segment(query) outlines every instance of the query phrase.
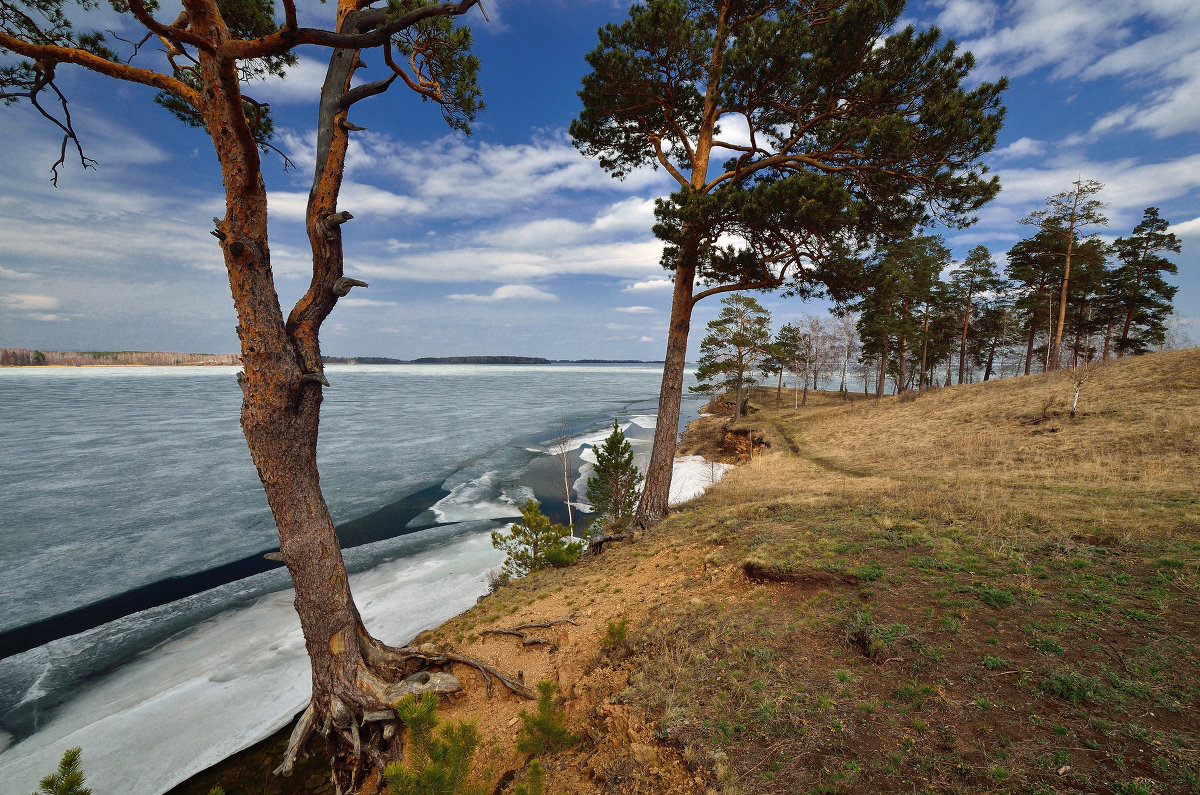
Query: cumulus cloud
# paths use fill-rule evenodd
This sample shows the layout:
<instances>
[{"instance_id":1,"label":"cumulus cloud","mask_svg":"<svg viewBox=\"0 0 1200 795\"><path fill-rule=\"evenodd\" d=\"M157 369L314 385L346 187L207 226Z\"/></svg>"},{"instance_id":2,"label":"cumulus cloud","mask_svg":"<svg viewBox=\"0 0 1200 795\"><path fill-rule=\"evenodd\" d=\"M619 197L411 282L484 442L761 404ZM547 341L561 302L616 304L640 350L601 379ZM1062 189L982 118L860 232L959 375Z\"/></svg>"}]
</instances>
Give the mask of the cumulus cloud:
<instances>
[{"instance_id":1,"label":"cumulus cloud","mask_svg":"<svg viewBox=\"0 0 1200 795\"><path fill-rule=\"evenodd\" d=\"M621 313L638 314L643 314L652 313L655 311L652 307L646 306L627 306L623 307L615 307L614 310Z\"/></svg>"},{"instance_id":2,"label":"cumulus cloud","mask_svg":"<svg viewBox=\"0 0 1200 795\"><path fill-rule=\"evenodd\" d=\"M639 292L668 290L673 287L673 282L669 279L651 279L632 283L623 288L623 292Z\"/></svg>"},{"instance_id":3,"label":"cumulus cloud","mask_svg":"<svg viewBox=\"0 0 1200 795\"><path fill-rule=\"evenodd\" d=\"M1169 231L1181 237L1200 236L1200 217L1177 224L1173 224L1170 228Z\"/></svg>"},{"instance_id":4,"label":"cumulus cloud","mask_svg":"<svg viewBox=\"0 0 1200 795\"><path fill-rule=\"evenodd\" d=\"M504 285L497 288L490 294L483 295L477 294L451 294L446 297L451 300L478 303L487 303L511 301L521 301L550 302L557 301L559 297L529 285Z\"/></svg>"},{"instance_id":5,"label":"cumulus cloud","mask_svg":"<svg viewBox=\"0 0 1200 795\"><path fill-rule=\"evenodd\" d=\"M289 68L283 76L272 76L263 81L246 86L246 93L261 102L269 102L275 104L315 103L318 99L328 65L312 57L300 56L296 65Z\"/></svg>"},{"instance_id":6,"label":"cumulus cloud","mask_svg":"<svg viewBox=\"0 0 1200 795\"><path fill-rule=\"evenodd\" d=\"M995 150L991 153L994 158L1007 159L1017 159L1045 154L1046 148L1044 142L1027 137L1023 137L1002 148Z\"/></svg>"}]
</instances>

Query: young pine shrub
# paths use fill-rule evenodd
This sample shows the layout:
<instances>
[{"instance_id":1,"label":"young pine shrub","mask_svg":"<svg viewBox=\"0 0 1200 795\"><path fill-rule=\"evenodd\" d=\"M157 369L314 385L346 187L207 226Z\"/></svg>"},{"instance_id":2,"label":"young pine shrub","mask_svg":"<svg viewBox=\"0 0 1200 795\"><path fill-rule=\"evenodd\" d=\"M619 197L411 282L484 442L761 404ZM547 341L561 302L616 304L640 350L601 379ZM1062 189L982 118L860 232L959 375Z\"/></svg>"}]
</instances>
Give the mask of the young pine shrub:
<instances>
[{"instance_id":1,"label":"young pine shrub","mask_svg":"<svg viewBox=\"0 0 1200 795\"><path fill-rule=\"evenodd\" d=\"M396 703L395 709L407 732L404 762L396 762L387 767L385 774L388 784L388 795L483 795L483 787L471 779L470 770L473 756L481 741L481 734L472 721L440 725L435 715L439 697L434 693L426 692L419 701L410 697Z\"/></svg>"},{"instance_id":2,"label":"young pine shrub","mask_svg":"<svg viewBox=\"0 0 1200 795\"><path fill-rule=\"evenodd\" d=\"M538 684L539 696L536 713L530 714L524 710L520 710L520 718L523 725L518 735L517 746L519 751L536 756L540 756L567 748L578 742L580 738L569 731L564 723L564 711L554 705L554 696L557 690L557 684L551 681L543 681Z\"/></svg>"},{"instance_id":3,"label":"young pine shrub","mask_svg":"<svg viewBox=\"0 0 1200 795\"><path fill-rule=\"evenodd\" d=\"M596 461L593 476L588 479L586 493L587 498L593 509L593 515L589 522L589 531L594 535L614 534L623 532L633 519L643 477L634 463L634 455L630 444L614 419L612 432L599 447L595 448Z\"/></svg>"},{"instance_id":4,"label":"young pine shrub","mask_svg":"<svg viewBox=\"0 0 1200 795\"><path fill-rule=\"evenodd\" d=\"M513 791L513 795L545 795L545 773L538 759L534 758L530 763L528 772L525 781L516 785Z\"/></svg>"},{"instance_id":5,"label":"young pine shrub","mask_svg":"<svg viewBox=\"0 0 1200 795\"><path fill-rule=\"evenodd\" d=\"M494 547L507 553L502 572L511 577L519 577L548 566L564 566L575 562L582 555L583 547L581 542L570 540L570 530L563 525L551 524L548 518L541 512L539 503L531 497L521 509L522 520L512 525L508 533L497 530L491 532L491 540Z\"/></svg>"},{"instance_id":6,"label":"young pine shrub","mask_svg":"<svg viewBox=\"0 0 1200 795\"><path fill-rule=\"evenodd\" d=\"M623 618L616 622L610 620L607 624L605 636L601 640L601 646L604 651L612 651L624 644L627 637L629 624L628 619Z\"/></svg>"},{"instance_id":7,"label":"young pine shrub","mask_svg":"<svg viewBox=\"0 0 1200 795\"><path fill-rule=\"evenodd\" d=\"M80 747L66 749L55 772L44 777L39 783L39 790L33 795L92 795L92 790L84 786L84 775L81 768L80 760L82 751Z\"/></svg>"}]
</instances>

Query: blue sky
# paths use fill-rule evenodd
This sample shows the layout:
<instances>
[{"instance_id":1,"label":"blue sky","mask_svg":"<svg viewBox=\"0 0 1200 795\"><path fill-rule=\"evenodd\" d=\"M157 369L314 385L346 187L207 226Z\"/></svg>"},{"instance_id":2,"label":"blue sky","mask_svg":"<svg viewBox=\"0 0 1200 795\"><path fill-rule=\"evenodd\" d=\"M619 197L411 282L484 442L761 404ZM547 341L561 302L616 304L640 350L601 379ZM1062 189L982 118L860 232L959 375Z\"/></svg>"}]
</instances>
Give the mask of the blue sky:
<instances>
[{"instance_id":1,"label":"blue sky","mask_svg":"<svg viewBox=\"0 0 1200 795\"><path fill-rule=\"evenodd\" d=\"M539 355L554 358L662 358L671 292L651 230L653 199L673 188L664 174L646 169L618 182L573 149L564 131L579 107L576 92L599 25L624 18L629 4L607 0L488 0L489 23L471 12L487 108L470 138L447 132L436 109L399 88L356 106L353 121L369 129L356 135L340 207L356 215L346 227L346 273L371 283L340 302L323 330L323 351L335 355L427 356L471 354ZM59 146L53 130L25 107L0 108L0 345L54 349L142 349L223 352L236 350L235 319L218 247L207 231L224 208L215 157L203 132L183 127L151 102L152 91L61 67L60 79L95 171L68 166L54 189L48 175ZM973 228L946 234L957 258L981 242L1001 261L1009 246L1032 231L1017 221L1079 176L1104 182L1110 222L1105 238L1128 234L1147 206L1157 206L1183 241L1175 311L1200 340L1200 145L1200 5L1191 0L931 0L909 5L904 20L922 27L935 24L978 57L978 79L1009 76L1008 117L997 148L987 159L1004 187ZM272 252L281 297L287 307L307 286L308 252L301 219L311 173L315 103L326 53L312 48L289 77L248 91L274 108L280 145L300 167L289 174L270 155L264 160L271 199ZM781 324L825 304L760 295ZM698 305L693 326L693 347L720 305L713 298ZM333 6L303 2L301 23L328 25ZM126 21L103 9L95 24L132 37Z\"/></svg>"}]
</instances>

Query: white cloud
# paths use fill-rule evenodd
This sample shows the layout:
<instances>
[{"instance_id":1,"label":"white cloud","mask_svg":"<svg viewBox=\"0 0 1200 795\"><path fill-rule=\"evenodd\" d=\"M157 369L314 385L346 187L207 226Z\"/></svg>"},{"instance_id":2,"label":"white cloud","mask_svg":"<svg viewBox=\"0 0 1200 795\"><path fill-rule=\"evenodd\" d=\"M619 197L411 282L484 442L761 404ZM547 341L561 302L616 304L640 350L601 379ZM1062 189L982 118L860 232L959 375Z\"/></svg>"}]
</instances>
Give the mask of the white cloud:
<instances>
[{"instance_id":1,"label":"white cloud","mask_svg":"<svg viewBox=\"0 0 1200 795\"><path fill-rule=\"evenodd\" d=\"M738 114L726 114L718 120L719 130L715 140L735 146L749 146L751 142L748 124L744 115ZM711 159L719 162L729 157L733 153L740 151L714 145L714 152Z\"/></svg>"},{"instance_id":2,"label":"white cloud","mask_svg":"<svg viewBox=\"0 0 1200 795\"><path fill-rule=\"evenodd\" d=\"M508 301L521 301L550 302L557 301L559 297L529 285L504 285L495 289L492 293L487 295L471 294L451 294L446 297L451 300L479 303L486 303Z\"/></svg>"},{"instance_id":3,"label":"white cloud","mask_svg":"<svg viewBox=\"0 0 1200 795\"><path fill-rule=\"evenodd\" d=\"M1132 119L1132 127L1148 130L1160 138L1183 133L1193 133L1200 130L1200 50L1176 61L1164 69L1162 73L1167 80L1174 80L1179 82L1154 93L1151 99Z\"/></svg>"},{"instance_id":4,"label":"white cloud","mask_svg":"<svg viewBox=\"0 0 1200 795\"><path fill-rule=\"evenodd\" d=\"M1017 0L999 5L981 0L934 0L941 12L935 21L950 33L973 37L962 43L979 61L978 75L988 80L1003 75L1018 77L1048 67L1053 77L1092 80L1119 77L1131 82L1145 99L1102 116L1086 135L1073 135L1064 142L1069 145L1094 141L1098 136L1127 129L1148 130L1159 138L1200 130L1200 39L1194 33L1200 26L1200 4L1173 0Z\"/></svg>"},{"instance_id":5,"label":"white cloud","mask_svg":"<svg viewBox=\"0 0 1200 795\"><path fill-rule=\"evenodd\" d=\"M1137 17L1133 4L1119 0L1017 0L1006 4L999 14L944 14L939 19L949 33L975 36L961 43L964 49L970 50L978 58L980 75L992 80L1002 74L1017 77L1044 67L1052 67L1056 78L1076 76L1103 56L1126 42L1130 35L1125 26ZM962 3L949 3L946 8L963 9Z\"/></svg>"},{"instance_id":6,"label":"white cloud","mask_svg":"<svg viewBox=\"0 0 1200 795\"><path fill-rule=\"evenodd\" d=\"M1171 225L1168 231L1182 237L1200 236L1200 216L1189 221Z\"/></svg>"},{"instance_id":7,"label":"white cloud","mask_svg":"<svg viewBox=\"0 0 1200 795\"><path fill-rule=\"evenodd\" d=\"M445 248L431 246L410 252L398 252L399 256L377 257L355 256L354 273L367 277L428 282L506 282L530 280L570 274L594 274L629 278L643 276L660 270L661 244L655 240L644 241L588 243L554 242L536 250L519 246L489 245L494 242L490 238L482 245L448 243Z\"/></svg>"},{"instance_id":8,"label":"white cloud","mask_svg":"<svg viewBox=\"0 0 1200 795\"><path fill-rule=\"evenodd\" d=\"M318 100L327 69L327 63L306 56L300 56L296 65L288 69L283 77L273 76L263 81L245 85L246 94L258 101L279 104L310 103L315 105Z\"/></svg>"},{"instance_id":9,"label":"white cloud","mask_svg":"<svg viewBox=\"0 0 1200 795\"><path fill-rule=\"evenodd\" d=\"M610 205L597 215L592 224L593 229L606 232L627 231L649 231L654 223L655 200L632 197Z\"/></svg>"},{"instance_id":10,"label":"white cloud","mask_svg":"<svg viewBox=\"0 0 1200 795\"><path fill-rule=\"evenodd\" d=\"M673 282L669 279L649 279L651 280L637 281L623 288L623 292L637 292L667 290L673 288Z\"/></svg>"},{"instance_id":11,"label":"white cloud","mask_svg":"<svg viewBox=\"0 0 1200 795\"><path fill-rule=\"evenodd\" d=\"M1003 188L997 203L1003 206L1025 203L1041 204L1045 197L1070 189L1071 183L1082 175L1085 179L1095 179L1106 185L1100 199L1109 203L1112 210L1140 210L1148 206L1158 206L1170 199L1177 198L1200 187L1200 153L1158 163L1142 163L1132 159L1103 162L1092 162L1082 159L1055 163L1044 168L1002 169L998 171Z\"/></svg>"},{"instance_id":12,"label":"white cloud","mask_svg":"<svg viewBox=\"0 0 1200 795\"><path fill-rule=\"evenodd\" d=\"M647 336L642 336L638 341L645 343L651 342L655 342L657 340L653 337Z\"/></svg>"},{"instance_id":13,"label":"white cloud","mask_svg":"<svg viewBox=\"0 0 1200 795\"><path fill-rule=\"evenodd\" d=\"M0 278L3 278L15 280L30 280L36 278L35 274L14 270L0 266Z\"/></svg>"},{"instance_id":14,"label":"white cloud","mask_svg":"<svg viewBox=\"0 0 1200 795\"><path fill-rule=\"evenodd\" d=\"M615 307L614 310L621 313L638 314L643 314L652 313L655 311L652 307L646 306L629 306L625 307Z\"/></svg>"},{"instance_id":15,"label":"white cloud","mask_svg":"<svg viewBox=\"0 0 1200 795\"><path fill-rule=\"evenodd\" d=\"M936 21L937 25L945 29L957 31L963 34L971 34L991 27L997 15L997 10L994 4L986 0L935 0L934 5L941 9Z\"/></svg>"},{"instance_id":16,"label":"white cloud","mask_svg":"<svg viewBox=\"0 0 1200 795\"><path fill-rule=\"evenodd\" d=\"M13 294L15 295L0 296L0 301L19 311L42 311L55 309L59 307L60 301L57 297L44 295L30 294Z\"/></svg>"},{"instance_id":17,"label":"white cloud","mask_svg":"<svg viewBox=\"0 0 1200 795\"><path fill-rule=\"evenodd\" d=\"M381 217L393 217L401 215L421 216L425 213L426 207L422 202L366 184L349 182L343 185L339 200L339 207L352 208L352 215L373 215ZM309 192L291 191L280 191L268 193L269 214L274 218L296 221L305 221Z\"/></svg>"},{"instance_id":18,"label":"white cloud","mask_svg":"<svg viewBox=\"0 0 1200 795\"><path fill-rule=\"evenodd\" d=\"M1043 155L1046 150L1045 143L1028 137L1023 137L1005 146L992 152L992 156L998 158L1020 158Z\"/></svg>"}]
</instances>

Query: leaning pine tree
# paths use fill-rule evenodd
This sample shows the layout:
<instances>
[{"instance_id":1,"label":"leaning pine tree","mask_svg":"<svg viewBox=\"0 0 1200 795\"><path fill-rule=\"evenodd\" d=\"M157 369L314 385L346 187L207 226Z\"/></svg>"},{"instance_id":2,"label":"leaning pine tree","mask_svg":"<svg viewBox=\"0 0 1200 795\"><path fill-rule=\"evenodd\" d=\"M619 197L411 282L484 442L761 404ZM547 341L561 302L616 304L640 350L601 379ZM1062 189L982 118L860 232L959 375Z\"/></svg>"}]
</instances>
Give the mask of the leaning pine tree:
<instances>
[{"instance_id":1,"label":"leaning pine tree","mask_svg":"<svg viewBox=\"0 0 1200 795\"><path fill-rule=\"evenodd\" d=\"M319 343L320 328L342 296L363 283L344 274L342 226L353 216L338 206L350 136L363 129L350 120L354 107L400 83L438 106L450 126L465 131L480 105L470 31L451 24L480 0L439 3L422 0L337 0L326 8L283 0L280 20L272 0L184 0L174 19L157 19L158 3L151 0L112 0L123 36L76 29L70 14L95 9L96 0L0 0L0 105L25 101L50 121L62 142L52 171L55 182L69 153L90 168L68 112L66 97L57 81L60 69L76 67L157 91L156 101L185 122L206 131L222 173L225 212L212 231L223 256L237 318L243 368L241 425L277 527L281 553L295 588L295 604L312 668L312 695L277 772L287 775L314 730L324 734L337 792L357 791L369 767L379 775L401 750L396 721L363 721L366 714L390 711L394 682L423 665L469 661L447 651L432 656L418 649L389 647L368 633L350 591L339 540L320 489L315 450L325 377ZM261 150L272 149L270 108L245 93L253 79L283 72L300 46L322 49L330 57L316 118L315 168L305 216L313 267L308 289L286 315L279 301L271 262ZM379 78L354 82L363 49L376 50ZM532 698L525 687L472 659L476 669L497 675L510 689ZM300 14L330 14L328 27L302 26ZM154 39L166 57L136 57L143 44ZM115 52L115 42L135 42L126 58Z\"/></svg>"},{"instance_id":2,"label":"leaning pine tree","mask_svg":"<svg viewBox=\"0 0 1200 795\"><path fill-rule=\"evenodd\" d=\"M588 525L593 535L617 534L623 532L632 520L643 477L634 462L634 454L630 444L614 419L611 433L599 447L595 448L596 461L593 468L594 473L587 481L586 497L592 507L593 515Z\"/></svg>"},{"instance_id":3,"label":"leaning pine tree","mask_svg":"<svg viewBox=\"0 0 1200 795\"><path fill-rule=\"evenodd\" d=\"M659 204L657 233L669 243L662 264L673 272L674 284L655 440L637 520L649 524L666 515L692 310L700 299L719 292L780 287L788 280L810 283L827 279L825 258L837 252L836 242L909 227L926 215L953 226L969 224L973 212L999 191L980 158L994 146L1004 111L999 102L1005 81L963 88L974 61L933 29L919 33L910 26L894 32L906 5L903 0L648 0L630 7L628 20L601 28L580 93L583 108L569 130L577 146L617 178L645 166L665 168L680 189ZM724 248L720 225L736 214L743 249Z\"/></svg>"}]
</instances>

